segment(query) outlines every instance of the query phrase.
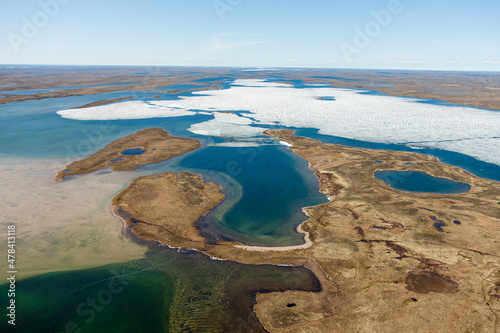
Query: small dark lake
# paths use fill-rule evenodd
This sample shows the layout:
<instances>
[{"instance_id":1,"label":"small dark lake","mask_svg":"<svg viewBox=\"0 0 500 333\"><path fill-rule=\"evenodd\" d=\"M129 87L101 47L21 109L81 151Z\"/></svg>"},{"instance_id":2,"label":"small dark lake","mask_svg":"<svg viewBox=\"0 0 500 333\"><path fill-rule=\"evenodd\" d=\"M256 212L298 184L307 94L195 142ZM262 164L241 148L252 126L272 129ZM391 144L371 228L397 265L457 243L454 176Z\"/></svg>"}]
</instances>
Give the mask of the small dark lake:
<instances>
[{"instance_id":1,"label":"small dark lake","mask_svg":"<svg viewBox=\"0 0 500 333\"><path fill-rule=\"evenodd\" d=\"M143 154L146 150L143 149L139 147L140 148L126 149L121 152L122 155L128 156L135 155L139 155Z\"/></svg>"},{"instance_id":2,"label":"small dark lake","mask_svg":"<svg viewBox=\"0 0 500 333\"><path fill-rule=\"evenodd\" d=\"M384 171L375 172L374 176L383 181L395 189L412 192L447 194L453 194L464 193L470 190L471 186L465 183L457 182L447 178L437 178L423 172L409 171L401 171L388 170Z\"/></svg>"}]
</instances>

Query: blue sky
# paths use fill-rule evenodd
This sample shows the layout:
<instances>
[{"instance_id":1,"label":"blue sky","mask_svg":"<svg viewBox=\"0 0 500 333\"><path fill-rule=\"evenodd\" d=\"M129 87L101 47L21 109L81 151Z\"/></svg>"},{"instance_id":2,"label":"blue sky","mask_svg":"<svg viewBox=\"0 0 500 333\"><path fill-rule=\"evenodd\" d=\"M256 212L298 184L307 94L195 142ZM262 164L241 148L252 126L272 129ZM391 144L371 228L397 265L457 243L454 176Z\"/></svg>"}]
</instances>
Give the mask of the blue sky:
<instances>
[{"instance_id":1,"label":"blue sky","mask_svg":"<svg viewBox=\"0 0 500 333\"><path fill-rule=\"evenodd\" d=\"M100 1L94 0L24 0L20 1L1 1L0 6L0 63L11 64L147 65L285 67L368 68L405 69L480 70L500 71L500 0L470 0L314 0L153 0L145 1L119 0Z\"/></svg>"}]
</instances>

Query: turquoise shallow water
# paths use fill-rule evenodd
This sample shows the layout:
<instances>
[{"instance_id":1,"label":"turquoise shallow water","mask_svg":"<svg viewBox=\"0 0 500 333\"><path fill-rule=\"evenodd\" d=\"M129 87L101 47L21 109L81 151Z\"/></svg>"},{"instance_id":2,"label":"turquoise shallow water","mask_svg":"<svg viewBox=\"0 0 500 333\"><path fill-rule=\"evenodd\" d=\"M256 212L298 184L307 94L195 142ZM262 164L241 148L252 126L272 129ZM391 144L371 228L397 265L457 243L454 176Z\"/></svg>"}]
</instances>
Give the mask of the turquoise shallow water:
<instances>
[{"instance_id":1,"label":"turquoise shallow water","mask_svg":"<svg viewBox=\"0 0 500 333\"><path fill-rule=\"evenodd\" d=\"M138 99L151 99L158 93L152 92L138 94L134 92L119 92L88 96L83 96L12 103L0 106L0 140L5 143L0 148L0 153L21 157L74 158L81 158L89 155L102 148L110 142L143 128L152 127L162 127L170 131L174 135L195 137L192 133L186 130L190 124L208 120L211 116L195 116L189 119L185 117L110 121L78 121L65 119L56 114L56 111L77 107L94 101L134 95L139 95ZM175 99L175 96L165 95L165 99Z\"/></svg>"},{"instance_id":2,"label":"turquoise shallow water","mask_svg":"<svg viewBox=\"0 0 500 333\"><path fill-rule=\"evenodd\" d=\"M259 147L248 148L228 147L212 147L194 152L176 160L179 164L166 163L149 166L151 174L168 171L172 168L188 168L201 173L221 174L219 178L243 189L241 195L231 195L232 189L226 189L229 200L209 216L207 232L218 238L225 236L248 243L266 245L284 245L301 244L303 236L295 232L295 227L306 219L300 208L325 202L326 198L317 191L318 182L307 167L307 163L285 148L277 145L266 145ZM73 161L87 156L102 148L110 142L143 128L160 127L169 131L173 135L196 138L204 143L221 142L219 138L196 135L186 130L194 123L209 120L212 116L204 115L183 117L106 121L80 121L65 119L56 114L57 110L76 107L97 100L133 95L133 92L119 92L94 96L83 96L14 103L0 106L0 140L7 143L0 147L0 153L14 156L66 158L68 164ZM152 98L155 92L141 94L142 99ZM174 99L178 97L167 95L166 99Z\"/></svg>"},{"instance_id":3,"label":"turquoise shallow water","mask_svg":"<svg viewBox=\"0 0 500 333\"><path fill-rule=\"evenodd\" d=\"M130 269L123 265L111 265L107 267L81 271L52 273L33 278L27 279L17 283L16 301L17 305L16 332L135 332L164 332L169 320L169 308L174 296L174 286L172 278L162 272L146 272ZM0 327L4 333L8 328L3 319ZM2 293L6 292L6 287L0 286Z\"/></svg>"}]
</instances>

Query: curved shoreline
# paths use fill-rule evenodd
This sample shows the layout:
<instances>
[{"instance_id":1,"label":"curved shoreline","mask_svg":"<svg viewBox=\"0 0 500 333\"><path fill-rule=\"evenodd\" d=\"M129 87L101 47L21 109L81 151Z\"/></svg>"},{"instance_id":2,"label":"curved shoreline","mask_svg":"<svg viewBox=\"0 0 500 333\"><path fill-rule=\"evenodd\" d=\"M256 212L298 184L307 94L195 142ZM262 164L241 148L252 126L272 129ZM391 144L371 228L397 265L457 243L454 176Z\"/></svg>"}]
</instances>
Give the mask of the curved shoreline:
<instances>
[{"instance_id":1,"label":"curved shoreline","mask_svg":"<svg viewBox=\"0 0 500 333\"><path fill-rule=\"evenodd\" d=\"M276 251L280 252L307 249L313 245L313 242L310 237L310 233L302 229L303 225L310 220L310 216L306 209L309 207L303 207L302 210L305 215L309 217L308 219L300 223L296 228L297 233L304 235L304 244L299 245L283 246L271 247L273 246L261 246L239 245L234 245L234 247L242 249L249 251L264 252L272 251Z\"/></svg>"},{"instance_id":2,"label":"curved shoreline","mask_svg":"<svg viewBox=\"0 0 500 333\"><path fill-rule=\"evenodd\" d=\"M226 261L241 262L234 259L227 259L215 256L205 251L194 248L187 248L180 246L174 246L162 242L158 240L151 240L145 239L136 234L131 227L127 226L126 219L116 212L116 208L121 206L112 204L109 206L111 214L122 222L122 232L126 234L133 234L131 240L137 242L142 245L147 246L150 244L155 244L152 246L166 247L177 251L178 252L185 250L186 251L192 251L200 253L206 256L211 260L218 261ZM269 247L255 246L235 245L231 246L248 251L263 252L273 251L280 252L290 251L310 248L314 243L310 237L310 233L302 229L302 225L303 225L310 220L310 216L305 209L310 207L305 207L301 209L309 218L298 225L296 229L298 233L304 234L305 243L300 245L291 246ZM276 264L262 263L258 264L254 263L251 265L272 265L288 267L295 267L302 266L310 271L320 280L322 291L323 293L323 279L318 276L318 271L313 267L309 267L308 263L299 265L295 264Z\"/></svg>"},{"instance_id":3,"label":"curved shoreline","mask_svg":"<svg viewBox=\"0 0 500 333\"><path fill-rule=\"evenodd\" d=\"M282 251L280 252L307 249L311 247L314 243L311 239L309 232L302 229L303 225L310 220L310 216L305 209L309 207L305 207L301 209L305 215L309 217L308 219L300 223L296 228L297 233L304 235L304 244L287 246L281 246L273 247L242 245L233 245L233 247L243 249L249 251L263 252L272 251ZM111 214L122 222L122 227L124 231L127 230L132 233L137 237L146 241L151 241L142 238L135 233L126 223L127 218L121 216L116 210L120 206L111 204L110 209ZM213 260L220 260L224 261L229 259L226 259L215 257L195 248L184 248L187 250L191 250L199 252L207 255ZM158 241L154 241L164 246L173 249L184 249L180 246L173 246L169 244Z\"/></svg>"}]
</instances>

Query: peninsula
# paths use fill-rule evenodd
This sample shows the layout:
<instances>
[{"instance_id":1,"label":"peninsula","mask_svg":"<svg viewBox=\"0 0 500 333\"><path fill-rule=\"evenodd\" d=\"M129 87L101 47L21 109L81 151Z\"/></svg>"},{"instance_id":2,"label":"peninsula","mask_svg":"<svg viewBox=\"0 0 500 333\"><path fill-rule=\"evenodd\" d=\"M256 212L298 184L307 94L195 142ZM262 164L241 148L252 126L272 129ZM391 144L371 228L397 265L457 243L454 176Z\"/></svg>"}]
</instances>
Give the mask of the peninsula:
<instances>
[{"instance_id":1,"label":"peninsula","mask_svg":"<svg viewBox=\"0 0 500 333\"><path fill-rule=\"evenodd\" d=\"M201 175L185 172L168 172L161 174L142 177L135 180L113 200L112 211L114 215L120 217L127 227L137 236L146 240L158 241L165 245L176 247L204 249L205 243L205 238L201 236L194 224L200 217L205 215L224 199L220 186L203 180Z\"/></svg>"}]
</instances>

